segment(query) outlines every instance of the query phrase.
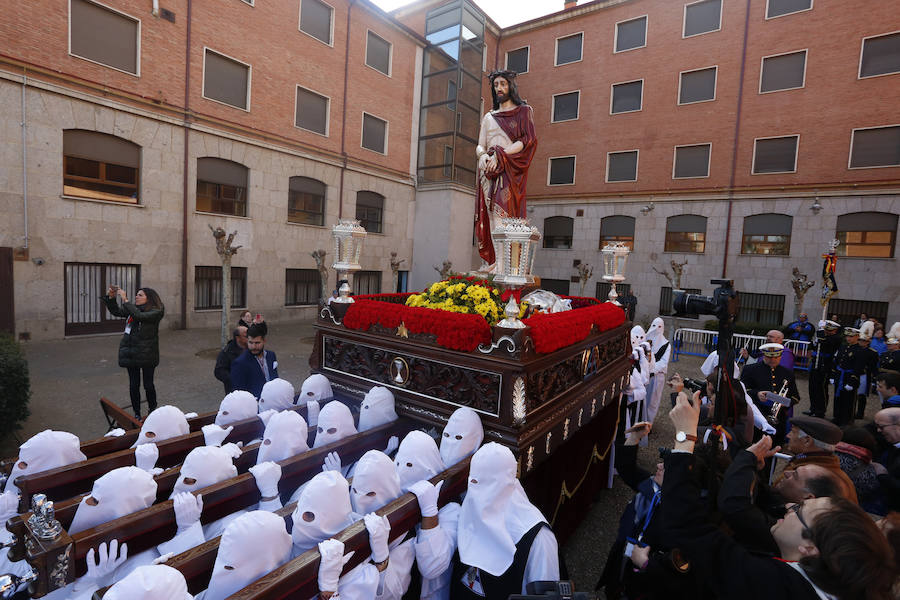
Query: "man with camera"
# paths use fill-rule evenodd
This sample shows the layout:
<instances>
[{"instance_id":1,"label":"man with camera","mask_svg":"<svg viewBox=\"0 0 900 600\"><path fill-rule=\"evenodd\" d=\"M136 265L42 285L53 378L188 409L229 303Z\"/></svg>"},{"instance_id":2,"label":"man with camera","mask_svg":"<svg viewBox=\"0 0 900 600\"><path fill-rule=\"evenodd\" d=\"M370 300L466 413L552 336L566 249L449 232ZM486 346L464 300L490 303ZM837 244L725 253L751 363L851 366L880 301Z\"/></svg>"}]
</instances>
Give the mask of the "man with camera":
<instances>
[{"instance_id":1,"label":"man with camera","mask_svg":"<svg viewBox=\"0 0 900 600\"><path fill-rule=\"evenodd\" d=\"M790 408L800 400L793 372L780 364L783 348L781 344L769 343L760 346L762 361L746 366L742 372L741 379L751 399L767 417L776 429L775 439L778 444L784 439L787 419L790 415Z\"/></svg>"}]
</instances>

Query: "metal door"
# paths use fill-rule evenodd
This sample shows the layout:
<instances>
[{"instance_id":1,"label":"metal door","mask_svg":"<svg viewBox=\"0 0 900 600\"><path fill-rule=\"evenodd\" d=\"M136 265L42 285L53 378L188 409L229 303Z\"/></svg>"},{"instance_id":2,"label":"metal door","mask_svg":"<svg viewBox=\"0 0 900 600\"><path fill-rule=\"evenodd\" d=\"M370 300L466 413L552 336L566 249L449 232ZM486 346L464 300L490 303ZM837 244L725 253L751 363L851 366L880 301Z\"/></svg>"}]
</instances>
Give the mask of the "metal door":
<instances>
[{"instance_id":1,"label":"metal door","mask_svg":"<svg viewBox=\"0 0 900 600\"><path fill-rule=\"evenodd\" d=\"M100 296L105 294L109 285L117 285L126 291L129 299L133 300L136 292L140 285L140 266L123 264L81 263L65 263L65 335L79 335L114 332L124 329L123 319L112 316L101 301Z\"/></svg>"},{"instance_id":2,"label":"metal door","mask_svg":"<svg viewBox=\"0 0 900 600\"><path fill-rule=\"evenodd\" d=\"M13 261L13 249L9 247L0 247L0 333L6 332L12 335L15 329L14 306Z\"/></svg>"}]
</instances>

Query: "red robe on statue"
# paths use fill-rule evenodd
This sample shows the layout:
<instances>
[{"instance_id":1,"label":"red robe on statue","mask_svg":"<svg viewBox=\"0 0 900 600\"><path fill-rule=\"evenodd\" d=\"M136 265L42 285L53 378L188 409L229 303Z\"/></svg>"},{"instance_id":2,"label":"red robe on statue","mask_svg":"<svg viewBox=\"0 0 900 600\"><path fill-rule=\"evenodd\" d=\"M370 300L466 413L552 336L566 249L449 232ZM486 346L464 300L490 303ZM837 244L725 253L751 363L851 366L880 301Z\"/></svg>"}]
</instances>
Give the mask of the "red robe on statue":
<instances>
[{"instance_id":1,"label":"red robe on statue","mask_svg":"<svg viewBox=\"0 0 900 600\"><path fill-rule=\"evenodd\" d=\"M475 224L480 256L487 264L492 265L497 261L491 237L490 215L496 205L509 217L526 218L525 194L528 170L536 149L537 141L534 128L532 108L525 103L507 111L492 112L493 118L513 143L520 141L524 147L519 153L509 155L499 146L493 146L488 150L493 150L500 168L496 174L478 173L476 201L476 219ZM481 182L482 175L490 181L490 191L487 198Z\"/></svg>"}]
</instances>

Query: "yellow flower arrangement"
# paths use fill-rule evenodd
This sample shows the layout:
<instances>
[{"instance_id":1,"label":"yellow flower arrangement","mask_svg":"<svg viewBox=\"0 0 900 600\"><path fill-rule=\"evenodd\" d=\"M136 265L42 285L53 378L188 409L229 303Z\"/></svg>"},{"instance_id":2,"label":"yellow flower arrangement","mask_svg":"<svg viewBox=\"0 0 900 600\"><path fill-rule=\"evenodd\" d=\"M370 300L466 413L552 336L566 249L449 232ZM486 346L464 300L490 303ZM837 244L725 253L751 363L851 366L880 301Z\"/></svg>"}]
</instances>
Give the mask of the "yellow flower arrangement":
<instances>
[{"instance_id":1,"label":"yellow flower arrangement","mask_svg":"<svg viewBox=\"0 0 900 600\"><path fill-rule=\"evenodd\" d=\"M483 317L490 325L496 324L501 318L503 314L500 291L492 286L487 280L477 280L473 277L454 276L447 280L437 282L433 284L420 294L413 294L407 298L406 305L412 307L423 307L465 314L477 314Z\"/></svg>"}]
</instances>

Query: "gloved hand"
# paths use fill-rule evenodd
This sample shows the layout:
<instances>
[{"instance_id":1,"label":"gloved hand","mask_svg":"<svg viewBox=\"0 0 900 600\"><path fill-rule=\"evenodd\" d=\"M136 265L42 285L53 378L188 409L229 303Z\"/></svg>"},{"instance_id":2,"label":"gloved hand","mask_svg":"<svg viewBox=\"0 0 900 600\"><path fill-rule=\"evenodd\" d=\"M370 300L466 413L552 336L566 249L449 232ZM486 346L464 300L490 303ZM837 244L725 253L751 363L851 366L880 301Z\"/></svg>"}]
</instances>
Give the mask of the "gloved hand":
<instances>
[{"instance_id":1,"label":"gloved hand","mask_svg":"<svg viewBox=\"0 0 900 600\"><path fill-rule=\"evenodd\" d=\"M108 552L106 543L101 543L95 552L94 548L89 549L86 556L87 568L87 573L76 580L74 591L94 590L98 587L102 579L113 573L127 558L127 544L123 543L120 548L118 540L114 539L110 542Z\"/></svg>"},{"instance_id":2,"label":"gloved hand","mask_svg":"<svg viewBox=\"0 0 900 600\"><path fill-rule=\"evenodd\" d=\"M188 413L184 413L185 418L188 419L192 419L197 417L198 415L198 413L194 412L190 412Z\"/></svg>"},{"instance_id":3,"label":"gloved hand","mask_svg":"<svg viewBox=\"0 0 900 600\"><path fill-rule=\"evenodd\" d=\"M159 455L159 451L155 443L145 443L137 446L135 450L135 462L137 467L155 476L163 472L164 469L154 467Z\"/></svg>"},{"instance_id":4,"label":"gloved hand","mask_svg":"<svg viewBox=\"0 0 900 600\"><path fill-rule=\"evenodd\" d=\"M387 559L389 555L388 540L390 529L390 524L387 516L379 516L373 512L365 515L364 520L365 526L369 534L370 547L372 552L372 561L376 563L380 563Z\"/></svg>"},{"instance_id":5,"label":"gloved hand","mask_svg":"<svg viewBox=\"0 0 900 600\"><path fill-rule=\"evenodd\" d=\"M170 552L163 554L152 561L152 565L164 564L176 554L173 552Z\"/></svg>"},{"instance_id":6,"label":"gloved hand","mask_svg":"<svg viewBox=\"0 0 900 600\"><path fill-rule=\"evenodd\" d=\"M845 385L844 384L843 389L847 391L851 391L854 389L853 386L849 385Z\"/></svg>"},{"instance_id":7,"label":"gloved hand","mask_svg":"<svg viewBox=\"0 0 900 600\"><path fill-rule=\"evenodd\" d=\"M258 414L258 418L263 422L264 426L267 426L269 421L273 415L279 412L273 409L269 409Z\"/></svg>"},{"instance_id":8,"label":"gloved hand","mask_svg":"<svg viewBox=\"0 0 900 600\"><path fill-rule=\"evenodd\" d=\"M203 506L202 495L195 496L189 492L183 492L175 495L173 499L178 532L184 531L200 520Z\"/></svg>"},{"instance_id":9,"label":"gloved hand","mask_svg":"<svg viewBox=\"0 0 900 600\"><path fill-rule=\"evenodd\" d=\"M5 525L6 521L7 521L18 513L19 495L14 491L8 491L0 494L0 526Z\"/></svg>"},{"instance_id":10,"label":"gloved hand","mask_svg":"<svg viewBox=\"0 0 900 600\"><path fill-rule=\"evenodd\" d=\"M324 463L322 467L323 472L331 471L335 471L340 472L342 469L342 462L339 455L336 451L332 451L325 456Z\"/></svg>"},{"instance_id":11,"label":"gloved hand","mask_svg":"<svg viewBox=\"0 0 900 600\"><path fill-rule=\"evenodd\" d=\"M238 458L242 453L241 449L241 445L233 443L226 443L219 447L221 447L224 450L230 455L232 459Z\"/></svg>"},{"instance_id":12,"label":"gloved hand","mask_svg":"<svg viewBox=\"0 0 900 600\"><path fill-rule=\"evenodd\" d=\"M204 443L208 446L221 446L224 441L233 430L233 426L229 426L226 430L215 424L210 424L202 427L201 429L204 436Z\"/></svg>"},{"instance_id":13,"label":"gloved hand","mask_svg":"<svg viewBox=\"0 0 900 600\"><path fill-rule=\"evenodd\" d=\"M266 461L250 468L249 471L254 477L260 493L264 499L279 495L278 484L282 474L282 467L273 461Z\"/></svg>"},{"instance_id":14,"label":"gloved hand","mask_svg":"<svg viewBox=\"0 0 900 600\"><path fill-rule=\"evenodd\" d=\"M306 402L307 410L307 422L309 426L316 426L318 423L318 418L320 410L320 403L316 400L310 400Z\"/></svg>"},{"instance_id":15,"label":"gloved hand","mask_svg":"<svg viewBox=\"0 0 900 600\"><path fill-rule=\"evenodd\" d=\"M429 480L421 480L411 485L409 489L417 498L421 513L423 518L428 517L433 517L438 515L438 508L437 504L440 491L445 481L440 481L437 485L433 485Z\"/></svg>"},{"instance_id":16,"label":"gloved hand","mask_svg":"<svg viewBox=\"0 0 900 600\"><path fill-rule=\"evenodd\" d=\"M120 428L115 428L103 435L105 436L102 437L120 437L124 435L126 433L124 429Z\"/></svg>"},{"instance_id":17,"label":"gloved hand","mask_svg":"<svg viewBox=\"0 0 900 600\"><path fill-rule=\"evenodd\" d=\"M396 436L391 436L388 441L387 445L384 451L385 454L390 455L394 453L398 449L399 445L399 438Z\"/></svg>"},{"instance_id":18,"label":"gloved hand","mask_svg":"<svg viewBox=\"0 0 900 600\"><path fill-rule=\"evenodd\" d=\"M835 384L835 380L832 378L828 380L829 384L833 385Z\"/></svg>"},{"instance_id":19,"label":"gloved hand","mask_svg":"<svg viewBox=\"0 0 900 600\"><path fill-rule=\"evenodd\" d=\"M321 592L336 592L338 589L338 583L343 566L352 558L354 552L344 555L344 544L337 540L333 539L329 539L319 543L318 546L321 558L318 574L318 587Z\"/></svg>"}]
</instances>

